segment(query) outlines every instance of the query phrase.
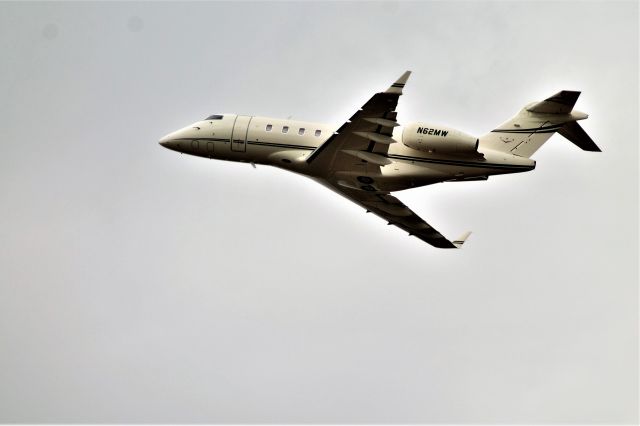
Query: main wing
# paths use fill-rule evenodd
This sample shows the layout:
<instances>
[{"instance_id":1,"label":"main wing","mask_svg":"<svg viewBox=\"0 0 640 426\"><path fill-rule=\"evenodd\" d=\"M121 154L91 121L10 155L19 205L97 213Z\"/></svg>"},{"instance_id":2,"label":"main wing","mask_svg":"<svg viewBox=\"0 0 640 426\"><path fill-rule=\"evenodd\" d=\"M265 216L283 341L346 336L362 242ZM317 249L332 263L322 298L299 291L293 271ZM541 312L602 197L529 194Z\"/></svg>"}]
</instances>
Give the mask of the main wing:
<instances>
[{"instance_id":1,"label":"main wing","mask_svg":"<svg viewBox=\"0 0 640 426\"><path fill-rule=\"evenodd\" d=\"M319 171L331 177L332 172L347 170L363 160L375 165L382 166L392 162L384 156L388 151L390 143L397 143L392 137L393 128L398 126L395 109L403 88L410 75L411 71L407 71L384 92L377 93L327 140L315 150L311 154L306 160L309 165L310 170Z\"/></svg>"},{"instance_id":2,"label":"main wing","mask_svg":"<svg viewBox=\"0 0 640 426\"><path fill-rule=\"evenodd\" d=\"M460 248L471 233L467 232L460 237L453 241L450 241L421 218L398 199L387 192L370 192L358 189L354 189L332 184L325 182L326 186L353 202L361 206L367 210L388 221L388 225L394 225L425 242L435 247L442 248Z\"/></svg>"},{"instance_id":3,"label":"main wing","mask_svg":"<svg viewBox=\"0 0 640 426\"><path fill-rule=\"evenodd\" d=\"M460 248L470 233L465 234L452 242L448 240L405 205L387 191L382 191L366 182L373 182L376 176L381 176L381 167L393 163L386 155L391 144L396 142L392 137L393 128L399 125L396 120L396 109L399 98L411 72L407 71L384 92L377 93L326 141L310 154L306 160L313 175L324 185L396 226L427 243L440 248ZM359 175L364 175L356 179L360 184L345 181L343 177L348 176L353 180Z\"/></svg>"}]
</instances>

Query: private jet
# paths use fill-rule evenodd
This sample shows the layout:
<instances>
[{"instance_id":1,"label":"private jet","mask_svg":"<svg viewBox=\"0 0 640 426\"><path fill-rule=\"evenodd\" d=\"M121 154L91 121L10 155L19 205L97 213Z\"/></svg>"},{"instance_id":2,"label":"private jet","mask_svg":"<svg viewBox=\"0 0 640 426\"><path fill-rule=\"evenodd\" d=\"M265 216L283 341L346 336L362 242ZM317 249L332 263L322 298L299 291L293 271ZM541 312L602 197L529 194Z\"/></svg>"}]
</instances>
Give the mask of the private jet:
<instances>
[{"instance_id":1,"label":"private jet","mask_svg":"<svg viewBox=\"0 0 640 426\"><path fill-rule=\"evenodd\" d=\"M563 90L544 100L526 105L518 114L485 135L477 137L447 126L425 122L414 122L401 126L397 119L396 106L411 72L407 71L385 91L375 94L345 122L339 126L303 121L231 114L215 114L164 136L159 142L163 147L182 153L207 158L273 166L306 176L334 191L406 232L437 248L460 248L471 232L450 241L390 193L442 182L460 182L484 180L493 175L527 172L534 169L536 164L530 157L556 132L583 150L599 152L599 148L578 123L589 116L573 109L581 92Z\"/></svg>"}]
</instances>

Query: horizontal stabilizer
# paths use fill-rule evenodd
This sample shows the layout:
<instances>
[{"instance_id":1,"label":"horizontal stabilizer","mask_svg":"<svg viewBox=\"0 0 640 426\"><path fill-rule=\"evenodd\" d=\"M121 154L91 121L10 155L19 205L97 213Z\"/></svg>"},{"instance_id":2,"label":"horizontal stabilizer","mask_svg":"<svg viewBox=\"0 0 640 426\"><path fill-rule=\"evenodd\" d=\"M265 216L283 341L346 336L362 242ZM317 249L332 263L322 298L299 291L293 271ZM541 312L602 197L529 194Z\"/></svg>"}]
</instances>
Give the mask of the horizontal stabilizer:
<instances>
[{"instance_id":1,"label":"horizontal stabilizer","mask_svg":"<svg viewBox=\"0 0 640 426\"><path fill-rule=\"evenodd\" d=\"M571 91L563 90L544 100L545 101L538 102L528 107L527 110L531 112L549 114L567 114L571 112L581 92L577 91Z\"/></svg>"},{"instance_id":2,"label":"horizontal stabilizer","mask_svg":"<svg viewBox=\"0 0 640 426\"><path fill-rule=\"evenodd\" d=\"M584 130L577 122L573 121L565 124L558 132L564 137L570 141L583 150L587 151L596 152L601 152L601 150Z\"/></svg>"}]
</instances>

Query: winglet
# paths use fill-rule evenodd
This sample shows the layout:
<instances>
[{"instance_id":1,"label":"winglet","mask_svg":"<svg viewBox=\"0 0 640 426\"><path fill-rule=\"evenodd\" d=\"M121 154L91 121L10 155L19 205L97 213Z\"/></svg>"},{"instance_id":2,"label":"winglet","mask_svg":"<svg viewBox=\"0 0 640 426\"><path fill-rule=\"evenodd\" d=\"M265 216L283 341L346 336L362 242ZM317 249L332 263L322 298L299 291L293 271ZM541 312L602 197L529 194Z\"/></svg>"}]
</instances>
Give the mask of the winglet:
<instances>
[{"instance_id":1,"label":"winglet","mask_svg":"<svg viewBox=\"0 0 640 426\"><path fill-rule=\"evenodd\" d=\"M451 242L457 247L455 248L461 248L471 233L470 231L467 231L455 240Z\"/></svg>"},{"instance_id":2,"label":"winglet","mask_svg":"<svg viewBox=\"0 0 640 426\"><path fill-rule=\"evenodd\" d=\"M401 95L402 94L402 90L406 83L411 73L411 71L407 71L387 89L385 93L392 93Z\"/></svg>"}]
</instances>

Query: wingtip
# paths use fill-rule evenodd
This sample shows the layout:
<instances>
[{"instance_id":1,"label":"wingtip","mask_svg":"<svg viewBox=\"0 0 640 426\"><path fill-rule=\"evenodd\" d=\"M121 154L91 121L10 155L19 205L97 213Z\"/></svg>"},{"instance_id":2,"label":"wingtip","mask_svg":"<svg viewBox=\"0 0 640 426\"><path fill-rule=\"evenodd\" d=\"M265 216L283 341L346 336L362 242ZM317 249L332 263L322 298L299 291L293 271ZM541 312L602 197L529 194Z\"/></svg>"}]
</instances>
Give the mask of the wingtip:
<instances>
[{"instance_id":1,"label":"wingtip","mask_svg":"<svg viewBox=\"0 0 640 426\"><path fill-rule=\"evenodd\" d=\"M411 74L411 71L407 70L401 76L394 84L406 84Z\"/></svg>"},{"instance_id":2,"label":"wingtip","mask_svg":"<svg viewBox=\"0 0 640 426\"><path fill-rule=\"evenodd\" d=\"M411 71L405 71L389 88L386 93L393 93L402 94L402 90L408 80L411 73Z\"/></svg>"},{"instance_id":3,"label":"wingtip","mask_svg":"<svg viewBox=\"0 0 640 426\"><path fill-rule=\"evenodd\" d=\"M467 239L471 234L471 233L472 232L468 231L464 233L459 237L453 241L452 242L457 248L461 248Z\"/></svg>"}]
</instances>

